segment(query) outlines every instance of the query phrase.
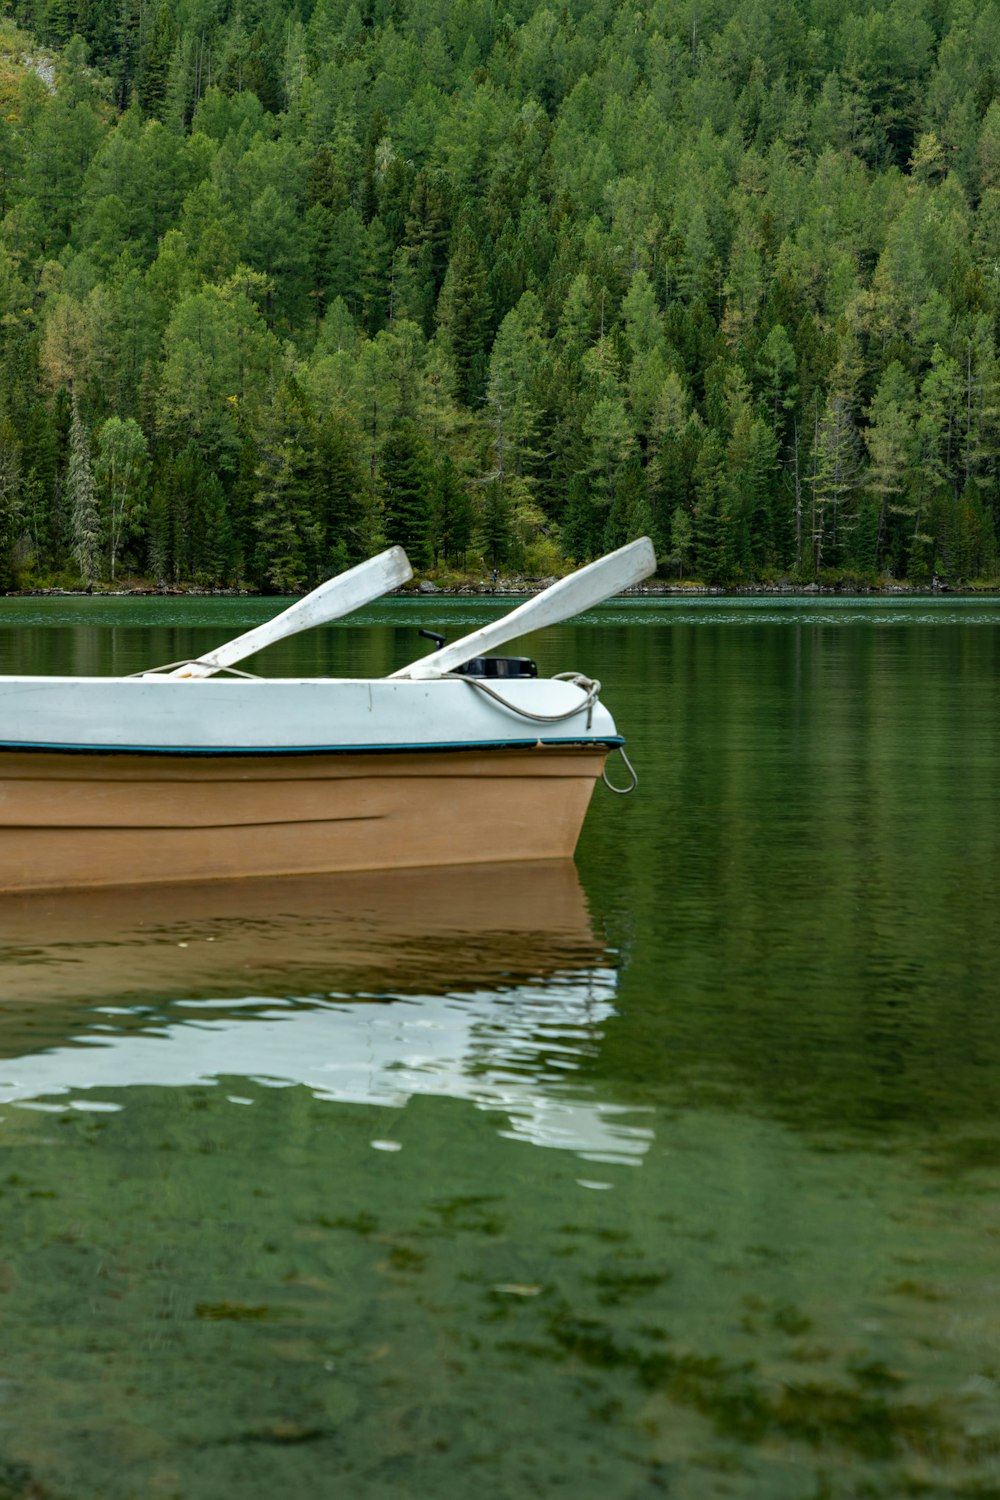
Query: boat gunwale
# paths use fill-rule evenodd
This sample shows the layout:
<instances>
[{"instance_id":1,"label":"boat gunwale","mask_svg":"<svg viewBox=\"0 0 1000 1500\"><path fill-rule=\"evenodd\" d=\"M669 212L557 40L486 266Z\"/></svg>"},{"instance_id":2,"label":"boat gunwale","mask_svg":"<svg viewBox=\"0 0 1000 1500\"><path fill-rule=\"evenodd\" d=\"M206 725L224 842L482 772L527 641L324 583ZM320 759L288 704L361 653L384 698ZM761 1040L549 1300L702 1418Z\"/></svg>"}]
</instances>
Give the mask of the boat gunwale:
<instances>
[{"instance_id":1,"label":"boat gunwale","mask_svg":"<svg viewBox=\"0 0 1000 1500\"><path fill-rule=\"evenodd\" d=\"M274 747L242 746L159 746L0 741L0 754L11 753L105 756L135 755L190 758L299 757L330 755L373 755L482 752L545 748L616 749L626 744L623 736L534 737L514 740L441 742L424 741L404 744L383 743L355 745L279 746Z\"/></svg>"}]
</instances>

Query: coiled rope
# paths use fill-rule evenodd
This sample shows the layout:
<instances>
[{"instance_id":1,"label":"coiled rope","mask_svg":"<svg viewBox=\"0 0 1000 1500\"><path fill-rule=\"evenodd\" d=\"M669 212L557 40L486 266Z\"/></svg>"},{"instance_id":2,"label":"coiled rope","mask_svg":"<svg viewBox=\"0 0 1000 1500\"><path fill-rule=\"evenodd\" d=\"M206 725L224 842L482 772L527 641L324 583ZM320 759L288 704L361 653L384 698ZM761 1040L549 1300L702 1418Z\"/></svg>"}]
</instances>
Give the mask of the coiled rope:
<instances>
[{"instance_id":1,"label":"coiled rope","mask_svg":"<svg viewBox=\"0 0 1000 1500\"><path fill-rule=\"evenodd\" d=\"M585 701L556 714L540 714L526 709L510 701L483 679L456 673L441 674L443 679L463 681L479 692L495 701L511 713L528 721L543 723L561 722L574 717L586 707L587 713L587 730L592 727L593 711L601 690L601 682L576 672L555 673L554 680L571 682L586 693Z\"/></svg>"},{"instance_id":2,"label":"coiled rope","mask_svg":"<svg viewBox=\"0 0 1000 1500\"><path fill-rule=\"evenodd\" d=\"M556 673L554 680L572 682L587 694L584 702L558 714L541 714L532 712L510 701L483 680L458 673L441 674L451 680L461 680L496 702L509 712L526 720L542 723L554 723L564 721L576 716L585 706L587 711L587 730L592 727L593 711L601 690L601 683L578 672ZM608 779L607 768L602 769L601 778L605 786L614 794L623 796L631 794L638 787L638 776L623 747L616 746L630 777L630 784L619 788Z\"/></svg>"}]
</instances>

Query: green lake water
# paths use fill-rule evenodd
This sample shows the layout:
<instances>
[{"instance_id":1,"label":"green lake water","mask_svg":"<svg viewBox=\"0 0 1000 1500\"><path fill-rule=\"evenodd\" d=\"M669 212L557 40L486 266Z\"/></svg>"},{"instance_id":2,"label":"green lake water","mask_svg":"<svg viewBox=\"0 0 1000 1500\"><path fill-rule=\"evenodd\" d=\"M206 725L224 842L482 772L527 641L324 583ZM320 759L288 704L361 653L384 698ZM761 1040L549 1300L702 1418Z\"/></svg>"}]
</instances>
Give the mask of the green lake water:
<instances>
[{"instance_id":1,"label":"green lake water","mask_svg":"<svg viewBox=\"0 0 1000 1500\"><path fill-rule=\"evenodd\" d=\"M521 642L544 672L575 668L599 677L640 778L632 798L597 789L573 868L485 870L0 901L0 1500L208 1500L592 1497L596 1500L836 1500L1000 1496L1000 600L634 600ZM205 649L274 612L266 600L0 600L0 672L125 673ZM385 673L419 652L418 626L462 634L506 606L488 599L398 600L274 650L255 663L262 674Z\"/></svg>"}]
</instances>

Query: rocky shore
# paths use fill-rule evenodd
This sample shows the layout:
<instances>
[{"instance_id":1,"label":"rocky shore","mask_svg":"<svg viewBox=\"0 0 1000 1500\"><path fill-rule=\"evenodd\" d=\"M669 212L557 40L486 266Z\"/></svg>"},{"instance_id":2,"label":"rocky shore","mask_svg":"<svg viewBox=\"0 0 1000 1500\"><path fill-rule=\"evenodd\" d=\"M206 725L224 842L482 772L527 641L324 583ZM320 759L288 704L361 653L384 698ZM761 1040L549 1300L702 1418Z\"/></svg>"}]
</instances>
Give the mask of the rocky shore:
<instances>
[{"instance_id":1,"label":"rocky shore","mask_svg":"<svg viewBox=\"0 0 1000 1500\"><path fill-rule=\"evenodd\" d=\"M829 584L801 584L789 580L771 584L756 583L730 587L710 585L652 581L626 591L627 596L689 598L714 597L935 597L943 595L983 596L1000 592L1000 587L955 585L936 579L930 584L918 587L905 582L893 582L877 586L845 581ZM536 578L513 576L491 581L475 581L443 586L429 579L414 582L394 592L398 595L458 597L521 596L540 592L557 581L556 577ZM122 589L89 589L39 588L7 591L5 597L93 597L106 598L129 597L259 597L254 590L241 588L219 588L164 586L136 586Z\"/></svg>"}]
</instances>

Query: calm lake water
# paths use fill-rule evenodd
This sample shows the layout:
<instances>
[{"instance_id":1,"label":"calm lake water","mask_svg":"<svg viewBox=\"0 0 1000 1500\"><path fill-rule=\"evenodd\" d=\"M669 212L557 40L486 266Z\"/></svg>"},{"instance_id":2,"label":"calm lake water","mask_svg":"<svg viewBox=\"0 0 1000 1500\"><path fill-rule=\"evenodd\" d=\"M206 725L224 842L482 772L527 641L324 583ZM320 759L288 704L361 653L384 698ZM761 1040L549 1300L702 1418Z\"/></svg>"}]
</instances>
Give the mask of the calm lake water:
<instances>
[{"instance_id":1,"label":"calm lake water","mask_svg":"<svg viewBox=\"0 0 1000 1500\"><path fill-rule=\"evenodd\" d=\"M521 643L545 671L578 668L600 677L641 779L630 799L596 791L575 864L0 901L0 1500L269 1500L276 1495L401 1500L434 1496L836 1500L1000 1496L1000 600L621 602ZM0 600L0 672L125 673L202 650L274 612L265 600ZM506 607L490 600L394 600L259 658L261 673L384 673L420 653L419 626L458 635Z\"/></svg>"}]
</instances>

